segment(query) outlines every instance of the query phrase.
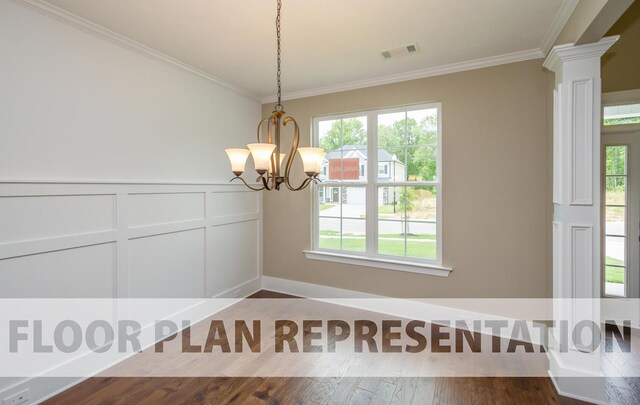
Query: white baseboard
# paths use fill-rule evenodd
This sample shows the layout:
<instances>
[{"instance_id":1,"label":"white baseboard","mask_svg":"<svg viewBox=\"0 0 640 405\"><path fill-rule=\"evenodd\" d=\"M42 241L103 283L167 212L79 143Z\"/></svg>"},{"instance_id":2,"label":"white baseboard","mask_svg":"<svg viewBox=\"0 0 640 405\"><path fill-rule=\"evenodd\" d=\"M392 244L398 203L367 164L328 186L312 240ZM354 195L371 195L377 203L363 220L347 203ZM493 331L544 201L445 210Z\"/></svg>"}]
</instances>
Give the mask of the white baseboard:
<instances>
[{"instance_id":1,"label":"white baseboard","mask_svg":"<svg viewBox=\"0 0 640 405\"><path fill-rule=\"evenodd\" d=\"M549 373L549 377L552 382L557 393L561 396L574 399L585 402L589 403L598 404L606 404L605 400L598 400L572 392L577 388L575 382L573 383L571 387L566 386L569 385L561 379L554 376L550 370ZM592 380L587 381L587 378L576 377L576 378L584 381L579 386L580 389L593 384Z\"/></svg>"},{"instance_id":2,"label":"white baseboard","mask_svg":"<svg viewBox=\"0 0 640 405\"><path fill-rule=\"evenodd\" d=\"M513 321L508 318L492 314L476 312L409 299L395 298L321 285L278 278L263 276L263 289L305 298L315 299L334 304L346 306L384 314L405 319L420 320L441 324L438 320L448 321L490 320ZM540 346L542 341L539 335L532 334L530 343ZM512 338L504 328L500 337L507 339ZM491 334L489 329L483 328L480 332L487 334Z\"/></svg>"},{"instance_id":3,"label":"white baseboard","mask_svg":"<svg viewBox=\"0 0 640 405\"><path fill-rule=\"evenodd\" d=\"M1 391L0 392L0 404L3 399L26 389L30 390L30 401L26 404L38 404L47 400L63 392L91 377L84 377L80 378L76 377L31 377L22 380ZM262 289L262 280L260 276L216 295L211 298L244 298L249 296Z\"/></svg>"},{"instance_id":4,"label":"white baseboard","mask_svg":"<svg viewBox=\"0 0 640 405\"><path fill-rule=\"evenodd\" d=\"M358 298L389 298L384 296L344 289L321 285L291 280L264 276L262 278L262 288L269 291L298 296L304 298L337 298L341 299Z\"/></svg>"}]
</instances>

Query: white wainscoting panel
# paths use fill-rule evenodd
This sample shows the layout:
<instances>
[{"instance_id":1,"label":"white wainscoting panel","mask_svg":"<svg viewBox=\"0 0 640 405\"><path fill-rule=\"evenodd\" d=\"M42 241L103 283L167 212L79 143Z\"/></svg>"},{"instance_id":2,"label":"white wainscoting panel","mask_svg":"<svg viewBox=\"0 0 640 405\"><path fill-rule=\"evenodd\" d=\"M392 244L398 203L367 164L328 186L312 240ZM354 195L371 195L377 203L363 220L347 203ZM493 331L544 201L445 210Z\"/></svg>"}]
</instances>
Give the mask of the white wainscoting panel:
<instances>
[{"instance_id":1,"label":"white wainscoting panel","mask_svg":"<svg viewBox=\"0 0 640 405\"><path fill-rule=\"evenodd\" d=\"M217 295L238 285L242 284L243 280L250 280L260 276L258 269L260 257L258 250L247 249L247 246L256 246L259 242L259 235L260 229L257 221L246 221L237 223L222 225L213 228L209 244L212 251L212 263L207 274L207 288L209 296Z\"/></svg>"},{"instance_id":2,"label":"white wainscoting panel","mask_svg":"<svg viewBox=\"0 0 640 405\"><path fill-rule=\"evenodd\" d=\"M129 226L136 227L202 219L205 219L205 193L165 193L161 194L156 193L152 194L132 194L128 196L129 212Z\"/></svg>"},{"instance_id":3,"label":"white wainscoting panel","mask_svg":"<svg viewBox=\"0 0 640 405\"><path fill-rule=\"evenodd\" d=\"M6 243L96 232L114 230L116 226L116 195L43 195L41 196L0 196L0 243Z\"/></svg>"},{"instance_id":4,"label":"white wainscoting panel","mask_svg":"<svg viewBox=\"0 0 640 405\"><path fill-rule=\"evenodd\" d=\"M158 235L134 239L129 241L128 288L130 298L205 298L205 232L204 228Z\"/></svg>"},{"instance_id":5,"label":"white wainscoting panel","mask_svg":"<svg viewBox=\"0 0 640 405\"><path fill-rule=\"evenodd\" d=\"M115 243L107 243L97 245L81 247L0 260L0 297L5 298L110 298L114 296L115 289L116 249Z\"/></svg>"},{"instance_id":6,"label":"white wainscoting panel","mask_svg":"<svg viewBox=\"0 0 640 405\"><path fill-rule=\"evenodd\" d=\"M253 193L239 193L219 192L211 193L211 211L214 216L221 217L242 214L256 214L259 210L258 201Z\"/></svg>"}]
</instances>

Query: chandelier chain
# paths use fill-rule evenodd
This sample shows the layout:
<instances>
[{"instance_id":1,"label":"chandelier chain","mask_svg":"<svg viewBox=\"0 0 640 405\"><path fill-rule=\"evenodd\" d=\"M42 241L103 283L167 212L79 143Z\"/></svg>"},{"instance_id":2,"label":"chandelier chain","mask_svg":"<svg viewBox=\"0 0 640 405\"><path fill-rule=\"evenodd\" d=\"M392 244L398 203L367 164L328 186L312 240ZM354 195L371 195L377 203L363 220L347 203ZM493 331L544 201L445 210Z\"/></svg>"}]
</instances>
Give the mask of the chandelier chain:
<instances>
[{"instance_id":1,"label":"chandelier chain","mask_svg":"<svg viewBox=\"0 0 640 405\"><path fill-rule=\"evenodd\" d=\"M282 110L281 99L281 30L280 26L281 16L281 10L282 2L281 0L277 0L277 10L276 25L277 47L277 99L276 110L280 111Z\"/></svg>"}]
</instances>

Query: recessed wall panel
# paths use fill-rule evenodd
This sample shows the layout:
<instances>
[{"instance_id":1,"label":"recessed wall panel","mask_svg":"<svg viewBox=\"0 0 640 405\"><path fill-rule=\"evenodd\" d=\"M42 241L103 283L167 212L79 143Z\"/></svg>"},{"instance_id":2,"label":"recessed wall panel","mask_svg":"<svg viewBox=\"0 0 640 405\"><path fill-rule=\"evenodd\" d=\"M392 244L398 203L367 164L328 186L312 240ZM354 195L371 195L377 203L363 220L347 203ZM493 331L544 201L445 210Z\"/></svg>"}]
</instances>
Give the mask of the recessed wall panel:
<instances>
[{"instance_id":1,"label":"recessed wall panel","mask_svg":"<svg viewBox=\"0 0 640 405\"><path fill-rule=\"evenodd\" d=\"M244 214L252 214L258 212L258 202L259 194L254 192L215 192L210 195L211 201L211 210L210 217L219 217Z\"/></svg>"},{"instance_id":2,"label":"recessed wall panel","mask_svg":"<svg viewBox=\"0 0 640 405\"><path fill-rule=\"evenodd\" d=\"M116 243L108 243L93 246L89 246L0 260L0 298L110 298L115 296Z\"/></svg>"},{"instance_id":3,"label":"recessed wall panel","mask_svg":"<svg viewBox=\"0 0 640 405\"><path fill-rule=\"evenodd\" d=\"M204 292L205 229L197 229L188 231L178 232L135 239L129 241L129 255L128 272L129 298L203 298Z\"/></svg>"},{"instance_id":4,"label":"recessed wall panel","mask_svg":"<svg viewBox=\"0 0 640 405\"><path fill-rule=\"evenodd\" d=\"M156 194L132 194L128 196L129 210L129 227L135 227L146 226L193 220L204 219L205 213L205 193L158 193Z\"/></svg>"},{"instance_id":5,"label":"recessed wall panel","mask_svg":"<svg viewBox=\"0 0 640 405\"><path fill-rule=\"evenodd\" d=\"M116 206L116 200L115 195L53 195L51 196L36 196L0 197L0 243L9 243L97 232L115 230Z\"/></svg>"},{"instance_id":6,"label":"recessed wall panel","mask_svg":"<svg viewBox=\"0 0 640 405\"><path fill-rule=\"evenodd\" d=\"M208 247L212 249L212 263L209 267L207 277L208 283L208 295L212 296L220 293L251 280L257 277L259 252L258 239L258 221L248 221L213 227L211 240Z\"/></svg>"}]
</instances>

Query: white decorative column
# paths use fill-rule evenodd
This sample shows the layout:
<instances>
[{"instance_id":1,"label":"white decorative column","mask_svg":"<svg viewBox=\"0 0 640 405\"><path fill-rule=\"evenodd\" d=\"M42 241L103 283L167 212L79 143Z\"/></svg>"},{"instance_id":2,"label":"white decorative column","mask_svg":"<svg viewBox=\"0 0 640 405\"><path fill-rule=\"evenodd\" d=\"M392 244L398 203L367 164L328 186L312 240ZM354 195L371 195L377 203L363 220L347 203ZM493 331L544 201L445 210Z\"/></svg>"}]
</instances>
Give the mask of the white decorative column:
<instances>
[{"instance_id":1,"label":"white decorative column","mask_svg":"<svg viewBox=\"0 0 640 405\"><path fill-rule=\"evenodd\" d=\"M567 299L554 301L554 320L568 320L568 333L558 326L553 329L549 347L550 373L560 394L593 402L604 402L604 382L600 370L600 351L593 343L594 338L585 329L581 340L573 338L572 332L578 321L587 320L600 324L600 310L599 306L601 269L600 208L600 156L601 88L600 67L601 57L619 37L608 37L596 43L577 46L570 44L553 47L543 66L555 73L554 110L553 202L554 206L553 227L553 299Z\"/></svg>"}]
</instances>

